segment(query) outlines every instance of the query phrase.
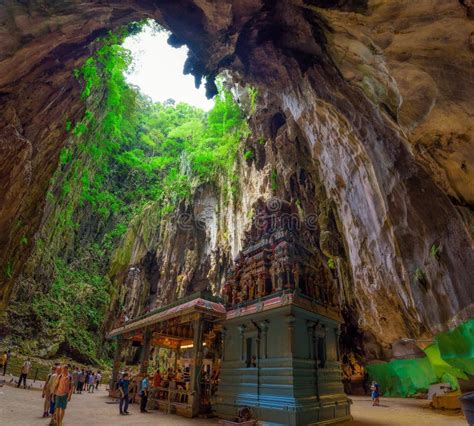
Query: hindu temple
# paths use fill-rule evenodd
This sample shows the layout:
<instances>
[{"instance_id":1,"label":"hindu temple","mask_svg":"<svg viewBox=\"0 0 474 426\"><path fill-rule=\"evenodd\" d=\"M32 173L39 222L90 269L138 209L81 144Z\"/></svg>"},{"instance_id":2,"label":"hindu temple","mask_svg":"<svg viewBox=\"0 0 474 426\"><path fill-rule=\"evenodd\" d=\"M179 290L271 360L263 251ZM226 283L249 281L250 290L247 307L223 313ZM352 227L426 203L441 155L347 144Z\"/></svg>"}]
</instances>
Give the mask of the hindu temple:
<instances>
[{"instance_id":1,"label":"hindu temple","mask_svg":"<svg viewBox=\"0 0 474 426\"><path fill-rule=\"evenodd\" d=\"M221 299L212 298L209 293L197 294L150 312L111 331L108 337L129 340L142 344L142 365L147 366L151 347L172 348L175 352L174 362L185 368L191 367L189 383L171 397L172 391L165 388L153 390L157 407L166 405L170 411L193 417L203 411L213 411L222 418L235 418L243 407L251 408L253 416L269 425L288 425L319 424L350 419L349 399L344 395L339 344L340 325L342 321L335 283L324 268L315 266L319 264L317 250L312 242L310 225L301 221L294 205L279 199L274 199L259 204L243 250L239 253L228 272ZM205 381L212 377L212 392L206 391ZM192 349L192 361L186 361L186 349ZM160 394L169 398L159 398Z\"/></svg>"}]
</instances>

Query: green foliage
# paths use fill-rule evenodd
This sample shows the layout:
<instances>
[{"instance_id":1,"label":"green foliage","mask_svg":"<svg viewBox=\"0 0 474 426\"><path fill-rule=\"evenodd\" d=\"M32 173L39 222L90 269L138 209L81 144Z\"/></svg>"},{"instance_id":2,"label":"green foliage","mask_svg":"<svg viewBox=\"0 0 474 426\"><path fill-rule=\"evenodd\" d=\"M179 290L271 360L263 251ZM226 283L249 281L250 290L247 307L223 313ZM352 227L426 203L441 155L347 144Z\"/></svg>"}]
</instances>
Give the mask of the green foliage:
<instances>
[{"instance_id":1,"label":"green foliage","mask_svg":"<svg viewBox=\"0 0 474 426\"><path fill-rule=\"evenodd\" d=\"M334 270L336 269L336 264L334 259L333 258L329 258L327 261L327 267L328 265L329 269Z\"/></svg>"},{"instance_id":2,"label":"green foliage","mask_svg":"<svg viewBox=\"0 0 474 426\"><path fill-rule=\"evenodd\" d=\"M417 267L415 271L414 276L415 281L421 284L425 284L426 282L426 276L424 272L421 268Z\"/></svg>"},{"instance_id":3,"label":"green foliage","mask_svg":"<svg viewBox=\"0 0 474 426\"><path fill-rule=\"evenodd\" d=\"M85 133L86 133L87 129L87 125L84 123L80 122L78 123L77 123L73 130L73 134L76 136L80 136Z\"/></svg>"},{"instance_id":4,"label":"green foliage","mask_svg":"<svg viewBox=\"0 0 474 426\"><path fill-rule=\"evenodd\" d=\"M252 150L248 150L246 151L245 151L244 155L243 155L246 160L252 159L253 157L253 152Z\"/></svg>"},{"instance_id":5,"label":"green foliage","mask_svg":"<svg viewBox=\"0 0 474 426\"><path fill-rule=\"evenodd\" d=\"M7 262L4 273L6 278L9 279L11 279L13 276L13 267L11 261L10 261L8 262Z\"/></svg>"},{"instance_id":6,"label":"green foliage","mask_svg":"<svg viewBox=\"0 0 474 426\"><path fill-rule=\"evenodd\" d=\"M275 168L272 170L271 177L271 185L272 191L276 191L278 186L277 181L278 176L277 171Z\"/></svg>"},{"instance_id":7,"label":"green foliage","mask_svg":"<svg viewBox=\"0 0 474 426\"><path fill-rule=\"evenodd\" d=\"M65 126L66 131L69 132L72 128L72 122L69 120L67 120Z\"/></svg>"},{"instance_id":8,"label":"green foliage","mask_svg":"<svg viewBox=\"0 0 474 426\"><path fill-rule=\"evenodd\" d=\"M60 152L59 162L61 166L62 166L72 161L73 157L73 154L71 150L65 147Z\"/></svg>"},{"instance_id":9,"label":"green foliage","mask_svg":"<svg viewBox=\"0 0 474 426\"><path fill-rule=\"evenodd\" d=\"M33 311L42 325L42 328L54 336L62 334L71 354L75 354L90 360L95 360L99 352L100 341L97 336L103 321L106 308L109 302L109 296L108 289L110 284L107 277L100 273L98 261L103 254L98 248L89 252L80 253L84 262L77 262L73 265L67 264L63 259L56 259L55 268L55 278L49 293L39 293L32 300ZM77 264L84 266L75 266Z\"/></svg>"},{"instance_id":10,"label":"green foliage","mask_svg":"<svg viewBox=\"0 0 474 426\"><path fill-rule=\"evenodd\" d=\"M61 335L72 353L94 359L101 356L101 349L97 340L98 329L104 320L112 291L107 274L111 257L125 235L131 221L139 215L145 206L153 202L158 218L176 210L176 206L184 199L190 197L195 186L205 182L218 184L224 181L231 181L231 193L235 195L238 187L238 178L233 169L240 141L250 133L242 113L229 92L221 86L213 109L207 113L190 105L175 102L153 103L127 84L124 74L132 62L131 54L119 44L128 32L135 33L143 23L136 23L117 35L111 33L101 41L101 47L74 74L83 84L82 98L88 103L105 95L97 117L89 109L73 128L75 143L61 151L58 170L47 194L47 199L54 207L50 224L51 236L37 241L37 249L48 258L55 275L49 290L35 296L33 306L35 315L52 336ZM73 125L67 120L66 128L69 132ZM68 241L72 251L63 250Z\"/></svg>"},{"instance_id":11,"label":"green foliage","mask_svg":"<svg viewBox=\"0 0 474 426\"><path fill-rule=\"evenodd\" d=\"M250 101L250 112L253 114L255 112L256 106L256 100L258 96L258 89L254 87L250 86L247 89Z\"/></svg>"},{"instance_id":12,"label":"green foliage","mask_svg":"<svg viewBox=\"0 0 474 426\"><path fill-rule=\"evenodd\" d=\"M430 256L437 260L439 260L441 255L441 248L439 245L433 244L430 249Z\"/></svg>"},{"instance_id":13,"label":"green foliage","mask_svg":"<svg viewBox=\"0 0 474 426\"><path fill-rule=\"evenodd\" d=\"M23 245L27 245L28 243L28 238L24 235L23 235L20 240L20 244Z\"/></svg>"}]
</instances>

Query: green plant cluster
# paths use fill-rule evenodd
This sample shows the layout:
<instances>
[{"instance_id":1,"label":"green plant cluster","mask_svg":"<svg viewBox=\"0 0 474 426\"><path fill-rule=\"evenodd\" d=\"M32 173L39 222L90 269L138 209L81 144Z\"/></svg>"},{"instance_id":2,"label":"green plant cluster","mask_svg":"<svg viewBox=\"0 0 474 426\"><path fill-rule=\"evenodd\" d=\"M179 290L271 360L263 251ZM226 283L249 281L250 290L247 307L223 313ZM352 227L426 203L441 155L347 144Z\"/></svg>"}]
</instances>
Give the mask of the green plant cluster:
<instances>
[{"instance_id":1,"label":"green plant cluster","mask_svg":"<svg viewBox=\"0 0 474 426\"><path fill-rule=\"evenodd\" d=\"M45 330L51 335L63 336L63 346L73 356L87 360L96 360L102 356L103 346L98 331L105 319L112 292L110 281L107 275L112 254L119 247L131 221L152 201L157 207L157 214L162 216L173 211L182 200L191 195L194 187L205 182L234 182L234 191L238 180L234 172L234 165L240 141L248 134L248 127L241 111L229 92L221 86L213 107L209 112L172 100L162 103L154 103L126 83L125 74L132 62L131 53L120 45L130 32L129 28L118 35L111 33L101 41L101 47L73 75L83 83L82 99L88 107L82 119L75 123L66 118L65 127L74 142L60 152L59 165L48 192L47 200L54 209L48 226L51 231L37 241L36 250L42 253L42 260L47 259L52 278L48 291L35 295L33 311Z\"/></svg>"},{"instance_id":2,"label":"green plant cluster","mask_svg":"<svg viewBox=\"0 0 474 426\"><path fill-rule=\"evenodd\" d=\"M173 100L163 103L153 103L127 84L124 75L132 60L130 52L122 47L118 38L111 34L93 58L89 58L76 75L84 80L83 98L88 98L95 89L106 86L105 115L97 131L81 147L87 149L94 159L94 173L82 173L82 199L105 217L133 207L142 206L149 200L161 201L163 211L169 211L177 201L189 196L193 182L216 181L219 177L231 175L240 140L249 132L241 111L229 92L221 87L213 108L208 113L183 103L175 104ZM86 112L84 119L74 126L74 135L81 136L95 119L90 112ZM72 160L70 151L66 148L61 155L61 163Z\"/></svg>"},{"instance_id":3,"label":"green plant cluster","mask_svg":"<svg viewBox=\"0 0 474 426\"><path fill-rule=\"evenodd\" d=\"M101 345L100 331L107 307L110 301L107 277L102 274L99 258L97 254L101 250L94 246L87 256L81 255L88 258L87 267L85 263L69 264L63 259L57 258L55 262L55 277L51 287L47 293L38 293L32 302L32 308L42 325L43 332L50 336L60 337L65 351L79 360L92 361L96 363L100 352L97 347Z\"/></svg>"}]
</instances>

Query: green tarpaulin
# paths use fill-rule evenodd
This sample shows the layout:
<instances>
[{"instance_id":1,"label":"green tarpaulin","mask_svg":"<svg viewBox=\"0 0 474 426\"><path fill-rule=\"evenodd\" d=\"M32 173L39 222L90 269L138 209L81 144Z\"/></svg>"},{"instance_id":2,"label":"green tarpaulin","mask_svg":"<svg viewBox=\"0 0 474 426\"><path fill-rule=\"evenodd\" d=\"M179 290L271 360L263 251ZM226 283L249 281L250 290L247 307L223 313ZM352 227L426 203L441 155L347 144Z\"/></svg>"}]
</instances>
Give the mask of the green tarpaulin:
<instances>
[{"instance_id":1,"label":"green tarpaulin","mask_svg":"<svg viewBox=\"0 0 474 426\"><path fill-rule=\"evenodd\" d=\"M421 391L426 391L431 383L448 382L455 390L459 387L457 378L467 379L467 374L474 374L474 319L470 319L452 330L436 335L433 343L424 350L426 357L413 359L399 360L393 360L387 363L369 364L367 368L370 380L375 380L380 384L382 394L386 396L409 396Z\"/></svg>"}]
</instances>

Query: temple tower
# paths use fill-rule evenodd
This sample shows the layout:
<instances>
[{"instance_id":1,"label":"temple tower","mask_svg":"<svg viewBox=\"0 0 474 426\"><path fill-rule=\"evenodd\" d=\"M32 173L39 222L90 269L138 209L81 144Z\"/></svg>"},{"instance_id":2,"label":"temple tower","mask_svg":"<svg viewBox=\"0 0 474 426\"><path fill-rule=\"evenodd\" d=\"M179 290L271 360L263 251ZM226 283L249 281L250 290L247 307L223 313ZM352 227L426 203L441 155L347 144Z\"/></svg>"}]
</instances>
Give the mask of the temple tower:
<instances>
[{"instance_id":1,"label":"temple tower","mask_svg":"<svg viewBox=\"0 0 474 426\"><path fill-rule=\"evenodd\" d=\"M301 222L288 203L279 200L260 206L246 242L246 247L235 260L235 267L230 272L223 293L227 309L226 318L223 323L224 344L220 382L213 406L220 417L234 417L240 407L247 406L251 408L255 418L267 425L292 425L327 424L351 418L348 399L343 391L341 363L338 347L338 339L341 320L336 285L313 241L311 229Z\"/></svg>"}]
</instances>

